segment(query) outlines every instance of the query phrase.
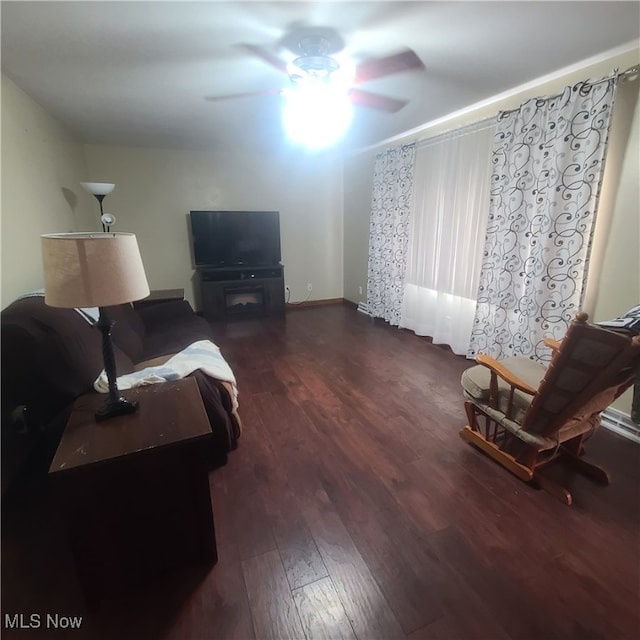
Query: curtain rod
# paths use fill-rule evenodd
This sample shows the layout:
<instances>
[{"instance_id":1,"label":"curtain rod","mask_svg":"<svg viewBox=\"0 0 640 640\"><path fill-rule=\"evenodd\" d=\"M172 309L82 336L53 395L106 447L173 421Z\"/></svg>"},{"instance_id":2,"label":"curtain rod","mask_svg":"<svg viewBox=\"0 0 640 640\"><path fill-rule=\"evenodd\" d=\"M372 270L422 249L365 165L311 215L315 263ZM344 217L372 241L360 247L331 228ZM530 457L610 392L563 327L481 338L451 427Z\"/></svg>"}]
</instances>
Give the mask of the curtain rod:
<instances>
[{"instance_id":1,"label":"curtain rod","mask_svg":"<svg viewBox=\"0 0 640 640\"><path fill-rule=\"evenodd\" d=\"M417 148L433 144L437 144L441 139L463 134L480 131L497 123L497 115L495 114L479 120L443 131L431 137L416 138L413 142ZM411 144L410 141L404 144Z\"/></svg>"},{"instance_id":2,"label":"curtain rod","mask_svg":"<svg viewBox=\"0 0 640 640\"><path fill-rule=\"evenodd\" d=\"M612 79L621 79L624 81L633 76L637 75L640 71L640 65L635 65L619 73L615 68L611 75L592 81L584 81L582 84L589 86L594 86L611 80ZM522 105L515 108L504 110L500 110L498 114L498 119L504 115L518 111ZM557 98L563 94L559 93L548 96L546 96L536 99L547 100ZM579 82L573 84L580 84Z\"/></svg>"},{"instance_id":3,"label":"curtain rod","mask_svg":"<svg viewBox=\"0 0 640 640\"><path fill-rule=\"evenodd\" d=\"M371 145L351 151L348 155L353 156L376 150L383 151L394 143L409 144L412 137L427 133L430 128L443 122L471 112L480 107L485 107L495 102L497 98L514 95L525 90L530 90L532 84L543 84L550 80L550 76L545 76L520 86L481 102L428 123L421 125L410 131L406 131ZM625 71L616 74L616 78L621 76L625 79L640 72L640 65L636 64ZM576 72L577 70L574 65L561 70L563 75ZM603 61L590 58L581 62L581 70L584 65ZM619 48L615 51L616 55L630 51L632 51L626 44L624 48ZM503 112L498 110L493 117L497 118ZM554 72L552 79L556 80L559 72ZM637 44L634 40L632 48L637 48ZM608 79L604 78L592 84ZM503 111L507 113L517 109Z\"/></svg>"},{"instance_id":4,"label":"curtain rod","mask_svg":"<svg viewBox=\"0 0 640 640\"><path fill-rule=\"evenodd\" d=\"M518 111L520 107L509 110L501 110L498 114L486 117L482 119L469 124L465 124L442 132L431 137L421 138L416 138L414 142L417 148L438 142L442 138L451 136L458 133L462 134L467 130L481 130L491 125L491 123L496 123L500 115ZM621 72L615 71L609 76L590 82L585 82L586 85L593 86L609 80L613 78L620 78L624 81L637 74L640 73L640 65L635 65ZM548 99L556 95L544 98ZM405 144L412 144L409 141Z\"/></svg>"}]
</instances>

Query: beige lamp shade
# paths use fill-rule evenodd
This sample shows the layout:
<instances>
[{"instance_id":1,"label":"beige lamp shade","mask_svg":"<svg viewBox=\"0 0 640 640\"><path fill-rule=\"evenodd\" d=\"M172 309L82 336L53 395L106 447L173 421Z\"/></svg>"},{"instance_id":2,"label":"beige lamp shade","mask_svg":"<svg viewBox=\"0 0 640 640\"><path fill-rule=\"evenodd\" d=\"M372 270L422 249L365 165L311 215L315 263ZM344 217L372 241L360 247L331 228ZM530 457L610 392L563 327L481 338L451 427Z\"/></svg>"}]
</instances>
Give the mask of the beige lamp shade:
<instances>
[{"instance_id":1,"label":"beige lamp shade","mask_svg":"<svg viewBox=\"0 0 640 640\"><path fill-rule=\"evenodd\" d=\"M66 233L62 234L49 234L41 236L45 291L45 303L53 307L74 308L111 306L141 299L147 296L150 292L135 235L130 233Z\"/></svg>"}]
</instances>

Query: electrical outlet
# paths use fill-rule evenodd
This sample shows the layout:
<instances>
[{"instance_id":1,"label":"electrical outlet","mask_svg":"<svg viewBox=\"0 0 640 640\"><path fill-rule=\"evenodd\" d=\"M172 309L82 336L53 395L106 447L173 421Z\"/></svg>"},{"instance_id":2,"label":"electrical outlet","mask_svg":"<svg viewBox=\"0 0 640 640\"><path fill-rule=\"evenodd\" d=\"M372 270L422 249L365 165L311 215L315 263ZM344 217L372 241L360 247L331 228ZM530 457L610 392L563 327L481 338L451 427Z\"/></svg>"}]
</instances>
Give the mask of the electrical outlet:
<instances>
[{"instance_id":1,"label":"electrical outlet","mask_svg":"<svg viewBox=\"0 0 640 640\"><path fill-rule=\"evenodd\" d=\"M312 285L313 284L309 283L307 285L307 291L310 292L312 291Z\"/></svg>"},{"instance_id":2,"label":"electrical outlet","mask_svg":"<svg viewBox=\"0 0 640 640\"><path fill-rule=\"evenodd\" d=\"M363 296L363 287L361 286L359 286L359 295Z\"/></svg>"}]
</instances>

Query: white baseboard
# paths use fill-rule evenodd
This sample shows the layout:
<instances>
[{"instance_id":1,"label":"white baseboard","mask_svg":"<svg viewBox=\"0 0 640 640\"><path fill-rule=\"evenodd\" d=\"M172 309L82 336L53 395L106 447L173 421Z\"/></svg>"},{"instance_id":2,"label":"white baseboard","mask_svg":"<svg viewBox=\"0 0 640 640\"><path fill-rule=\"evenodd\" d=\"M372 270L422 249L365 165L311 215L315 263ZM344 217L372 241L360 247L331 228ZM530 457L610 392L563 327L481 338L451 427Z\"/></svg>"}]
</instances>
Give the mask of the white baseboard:
<instances>
[{"instance_id":1,"label":"white baseboard","mask_svg":"<svg viewBox=\"0 0 640 640\"><path fill-rule=\"evenodd\" d=\"M357 311L371 317L371 314L368 308L368 304L364 302L360 302L357 307Z\"/></svg>"},{"instance_id":2,"label":"white baseboard","mask_svg":"<svg viewBox=\"0 0 640 640\"><path fill-rule=\"evenodd\" d=\"M640 443L640 425L633 423L628 415L610 407L601 413L602 419L602 426L623 436L635 442Z\"/></svg>"}]
</instances>

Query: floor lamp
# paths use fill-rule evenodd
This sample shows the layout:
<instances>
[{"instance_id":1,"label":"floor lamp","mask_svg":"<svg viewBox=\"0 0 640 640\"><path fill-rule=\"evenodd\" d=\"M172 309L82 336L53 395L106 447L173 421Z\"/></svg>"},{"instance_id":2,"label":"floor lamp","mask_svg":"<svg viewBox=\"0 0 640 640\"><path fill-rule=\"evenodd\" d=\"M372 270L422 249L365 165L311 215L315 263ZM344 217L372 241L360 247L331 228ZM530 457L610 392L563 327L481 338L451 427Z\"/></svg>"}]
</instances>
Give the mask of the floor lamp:
<instances>
[{"instance_id":1,"label":"floor lamp","mask_svg":"<svg viewBox=\"0 0 640 640\"><path fill-rule=\"evenodd\" d=\"M102 202L105 196L111 193L115 189L115 184L111 183L89 182L82 182L81 186L98 200L100 209L102 229L102 232L109 231L109 226L115 222L115 218L109 214L104 214Z\"/></svg>"},{"instance_id":2,"label":"floor lamp","mask_svg":"<svg viewBox=\"0 0 640 640\"><path fill-rule=\"evenodd\" d=\"M114 323L108 317L108 307L141 299L149 295L149 288L135 235L130 233L65 233L42 235L42 250L44 274L45 303L53 307L72 308L99 307L99 318L95 326L101 331L104 366L108 381L109 391L103 407L96 412L96 419L101 420L135 411L137 405L121 397L117 385L116 365L111 340L111 330Z\"/></svg>"}]
</instances>

